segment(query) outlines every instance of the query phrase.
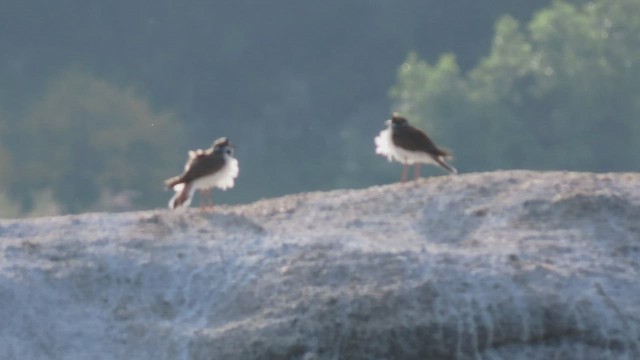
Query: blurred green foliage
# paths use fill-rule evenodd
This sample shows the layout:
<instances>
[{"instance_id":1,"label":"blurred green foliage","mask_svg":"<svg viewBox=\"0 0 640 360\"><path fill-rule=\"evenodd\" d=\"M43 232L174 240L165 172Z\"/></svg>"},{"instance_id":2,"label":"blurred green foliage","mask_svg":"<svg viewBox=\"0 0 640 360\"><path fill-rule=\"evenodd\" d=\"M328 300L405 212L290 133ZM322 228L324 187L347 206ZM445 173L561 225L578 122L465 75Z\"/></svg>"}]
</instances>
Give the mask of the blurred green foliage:
<instances>
[{"instance_id":1,"label":"blurred green foliage","mask_svg":"<svg viewBox=\"0 0 640 360\"><path fill-rule=\"evenodd\" d=\"M467 72L460 71L452 54L443 55L433 66L411 53L398 70L396 84L390 92L397 109L404 112L431 132L439 142L455 149L459 170L472 171L506 168L557 169L597 171L626 171L639 169L640 107L640 84L636 81L640 76L640 2L633 0L598 0L579 6L560 1L538 12L524 29L514 17L504 16L496 24L490 54Z\"/></svg>"},{"instance_id":2,"label":"blurred green foliage","mask_svg":"<svg viewBox=\"0 0 640 360\"><path fill-rule=\"evenodd\" d=\"M178 170L170 166L186 157L171 147L185 149L185 131L174 115L168 112L160 112L150 108L148 102L131 88L116 86L81 70L70 70L61 74L47 85L41 98L34 101L14 129L16 159L9 179L13 197L23 202L23 208L29 211L44 205L37 202L48 199L64 206L61 211L77 212L89 209L99 201L103 210L131 207L134 202L148 206L151 199L164 195L161 183L162 178ZM117 199L123 203L113 203Z\"/></svg>"}]
</instances>

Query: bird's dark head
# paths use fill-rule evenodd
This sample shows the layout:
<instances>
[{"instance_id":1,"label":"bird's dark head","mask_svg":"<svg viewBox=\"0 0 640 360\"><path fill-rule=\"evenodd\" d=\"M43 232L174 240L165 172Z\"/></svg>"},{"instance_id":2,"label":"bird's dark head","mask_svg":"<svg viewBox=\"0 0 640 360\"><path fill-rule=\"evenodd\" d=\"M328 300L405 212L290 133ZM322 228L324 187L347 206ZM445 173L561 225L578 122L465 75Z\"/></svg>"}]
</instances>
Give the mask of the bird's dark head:
<instances>
[{"instance_id":1,"label":"bird's dark head","mask_svg":"<svg viewBox=\"0 0 640 360\"><path fill-rule=\"evenodd\" d=\"M214 153L233 155L234 146L231 143L226 137L221 137L223 138L216 139L212 145Z\"/></svg>"},{"instance_id":2,"label":"bird's dark head","mask_svg":"<svg viewBox=\"0 0 640 360\"><path fill-rule=\"evenodd\" d=\"M408 125L408 120L404 117L400 115L397 113L393 113L392 118L386 121L386 124L390 126L403 126Z\"/></svg>"}]
</instances>

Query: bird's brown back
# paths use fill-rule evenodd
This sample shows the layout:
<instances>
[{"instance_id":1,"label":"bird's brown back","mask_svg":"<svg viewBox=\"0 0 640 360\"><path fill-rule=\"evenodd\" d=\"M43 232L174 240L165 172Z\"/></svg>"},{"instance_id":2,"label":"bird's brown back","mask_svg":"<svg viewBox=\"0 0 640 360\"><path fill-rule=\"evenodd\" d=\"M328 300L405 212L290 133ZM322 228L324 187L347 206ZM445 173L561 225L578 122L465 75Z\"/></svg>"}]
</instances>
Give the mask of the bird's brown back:
<instances>
[{"instance_id":1,"label":"bird's brown back","mask_svg":"<svg viewBox=\"0 0 640 360\"><path fill-rule=\"evenodd\" d=\"M430 138L422 131L410 125L393 126L392 138L393 143L397 146L410 151L421 151L434 156L442 156L446 157L451 155L448 151L438 148Z\"/></svg>"},{"instance_id":2,"label":"bird's brown back","mask_svg":"<svg viewBox=\"0 0 640 360\"><path fill-rule=\"evenodd\" d=\"M172 186L181 183L189 183L197 179L214 173L220 170L225 164L225 159L223 153L209 152L200 152L190 158L185 166L185 171L180 176L173 180L167 185Z\"/></svg>"}]
</instances>

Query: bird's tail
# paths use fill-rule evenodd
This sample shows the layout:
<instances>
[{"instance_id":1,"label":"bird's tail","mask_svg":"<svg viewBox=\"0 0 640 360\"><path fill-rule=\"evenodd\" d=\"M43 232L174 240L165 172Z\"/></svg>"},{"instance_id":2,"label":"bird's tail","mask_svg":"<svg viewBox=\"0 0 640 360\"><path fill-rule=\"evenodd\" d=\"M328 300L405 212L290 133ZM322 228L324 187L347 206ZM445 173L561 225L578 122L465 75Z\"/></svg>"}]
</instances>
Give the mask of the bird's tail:
<instances>
[{"instance_id":1,"label":"bird's tail","mask_svg":"<svg viewBox=\"0 0 640 360\"><path fill-rule=\"evenodd\" d=\"M439 155L434 158L434 159L440 166L448 171L452 174L457 174L457 169L454 167L446 163L445 160L446 157L451 157L451 153L447 153L447 155Z\"/></svg>"},{"instance_id":2,"label":"bird's tail","mask_svg":"<svg viewBox=\"0 0 640 360\"><path fill-rule=\"evenodd\" d=\"M170 200L168 205L170 209L185 208L189 206L193 198L194 190L190 183L181 183L173 186L173 187L176 192Z\"/></svg>"},{"instance_id":3,"label":"bird's tail","mask_svg":"<svg viewBox=\"0 0 640 360\"><path fill-rule=\"evenodd\" d=\"M164 184L165 184L166 189L171 189L182 181L180 176L176 176L169 179L165 180Z\"/></svg>"},{"instance_id":4,"label":"bird's tail","mask_svg":"<svg viewBox=\"0 0 640 360\"><path fill-rule=\"evenodd\" d=\"M451 159L453 158L453 154L452 153L449 149L437 147L437 153L439 157L442 157L446 159Z\"/></svg>"}]
</instances>

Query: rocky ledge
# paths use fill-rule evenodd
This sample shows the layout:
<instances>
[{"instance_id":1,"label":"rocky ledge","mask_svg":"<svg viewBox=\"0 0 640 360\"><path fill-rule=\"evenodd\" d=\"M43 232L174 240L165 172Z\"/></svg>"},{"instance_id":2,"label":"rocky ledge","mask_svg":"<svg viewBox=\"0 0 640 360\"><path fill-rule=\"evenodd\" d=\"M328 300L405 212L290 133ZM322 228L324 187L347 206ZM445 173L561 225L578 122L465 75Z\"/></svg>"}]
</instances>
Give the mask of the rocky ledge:
<instances>
[{"instance_id":1,"label":"rocky ledge","mask_svg":"<svg viewBox=\"0 0 640 360\"><path fill-rule=\"evenodd\" d=\"M241 206L219 207L213 212L161 210L112 214L103 213L0 222L0 359L516 359L639 359L640 351L640 173L597 174L562 172L505 171L423 179L416 184L394 184L363 189L297 194Z\"/></svg>"}]
</instances>

